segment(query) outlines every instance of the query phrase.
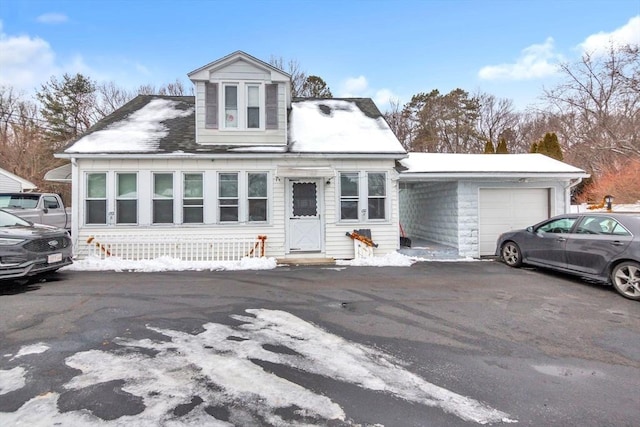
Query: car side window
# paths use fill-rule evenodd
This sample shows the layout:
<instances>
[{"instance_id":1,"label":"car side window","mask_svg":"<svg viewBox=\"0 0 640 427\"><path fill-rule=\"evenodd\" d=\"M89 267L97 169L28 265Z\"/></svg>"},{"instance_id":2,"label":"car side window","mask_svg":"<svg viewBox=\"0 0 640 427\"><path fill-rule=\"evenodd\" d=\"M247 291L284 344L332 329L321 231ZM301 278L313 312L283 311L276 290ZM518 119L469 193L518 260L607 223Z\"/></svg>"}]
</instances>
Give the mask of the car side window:
<instances>
[{"instance_id":1,"label":"car side window","mask_svg":"<svg viewBox=\"0 0 640 427\"><path fill-rule=\"evenodd\" d=\"M569 233L571 230L576 220L575 218L560 218L542 225L536 230L548 233Z\"/></svg>"},{"instance_id":2,"label":"car side window","mask_svg":"<svg viewBox=\"0 0 640 427\"><path fill-rule=\"evenodd\" d=\"M585 216L578 226L576 232L580 234L613 235L624 236L630 235L629 231L625 229L622 225L612 218L608 217Z\"/></svg>"}]
</instances>

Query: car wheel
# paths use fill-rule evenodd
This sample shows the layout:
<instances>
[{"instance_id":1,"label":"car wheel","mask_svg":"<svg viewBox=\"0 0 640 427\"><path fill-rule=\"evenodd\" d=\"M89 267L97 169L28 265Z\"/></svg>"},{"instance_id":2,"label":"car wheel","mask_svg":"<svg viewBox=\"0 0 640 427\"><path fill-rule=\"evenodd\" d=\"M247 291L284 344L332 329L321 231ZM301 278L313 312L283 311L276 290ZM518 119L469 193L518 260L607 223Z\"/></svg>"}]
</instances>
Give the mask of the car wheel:
<instances>
[{"instance_id":1,"label":"car wheel","mask_svg":"<svg viewBox=\"0 0 640 427\"><path fill-rule=\"evenodd\" d=\"M508 265L512 267L520 267L522 264L522 256L521 251L518 245L515 242L509 241L504 243L502 247L500 252L502 260Z\"/></svg>"},{"instance_id":2,"label":"car wheel","mask_svg":"<svg viewBox=\"0 0 640 427\"><path fill-rule=\"evenodd\" d=\"M627 261L619 264L614 267L611 274L611 281L616 290L624 297L634 300L640 300L640 264L632 261Z\"/></svg>"}]
</instances>

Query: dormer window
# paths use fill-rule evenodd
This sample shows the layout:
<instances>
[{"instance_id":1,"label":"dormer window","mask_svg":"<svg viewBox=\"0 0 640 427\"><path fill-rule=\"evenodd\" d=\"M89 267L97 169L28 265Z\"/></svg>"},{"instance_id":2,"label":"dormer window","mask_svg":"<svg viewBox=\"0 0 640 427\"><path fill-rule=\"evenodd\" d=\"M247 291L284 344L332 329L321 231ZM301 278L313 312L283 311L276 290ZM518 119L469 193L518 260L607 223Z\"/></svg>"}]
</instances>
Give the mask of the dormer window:
<instances>
[{"instance_id":1,"label":"dormer window","mask_svg":"<svg viewBox=\"0 0 640 427\"><path fill-rule=\"evenodd\" d=\"M246 83L229 82L220 84L222 90L218 91L219 83L207 83L205 91L205 125L207 129L236 130L253 130L278 129L278 84ZM219 104L223 108L218 108Z\"/></svg>"}]
</instances>

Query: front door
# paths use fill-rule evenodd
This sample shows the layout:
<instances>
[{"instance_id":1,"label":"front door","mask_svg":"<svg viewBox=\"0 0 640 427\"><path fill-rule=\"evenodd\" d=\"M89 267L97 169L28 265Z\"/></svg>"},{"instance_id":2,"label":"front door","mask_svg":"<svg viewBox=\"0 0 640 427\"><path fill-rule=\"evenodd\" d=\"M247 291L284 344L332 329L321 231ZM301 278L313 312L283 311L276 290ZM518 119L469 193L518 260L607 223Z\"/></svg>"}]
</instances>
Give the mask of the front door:
<instances>
[{"instance_id":1,"label":"front door","mask_svg":"<svg viewBox=\"0 0 640 427\"><path fill-rule=\"evenodd\" d=\"M288 179L288 206L287 210L288 216L288 252L321 251L323 246L321 216L322 184L322 180L316 179Z\"/></svg>"}]
</instances>

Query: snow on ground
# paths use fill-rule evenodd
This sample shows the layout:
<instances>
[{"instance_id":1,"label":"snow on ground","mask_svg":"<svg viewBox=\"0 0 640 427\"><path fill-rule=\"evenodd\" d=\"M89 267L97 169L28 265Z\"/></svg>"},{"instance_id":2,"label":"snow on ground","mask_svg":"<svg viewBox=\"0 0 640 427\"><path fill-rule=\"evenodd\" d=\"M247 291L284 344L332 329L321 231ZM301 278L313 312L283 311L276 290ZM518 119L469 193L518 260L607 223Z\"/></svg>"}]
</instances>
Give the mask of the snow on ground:
<instances>
[{"instance_id":1,"label":"snow on ground","mask_svg":"<svg viewBox=\"0 0 640 427\"><path fill-rule=\"evenodd\" d=\"M275 258L244 258L239 261L183 261L175 258L163 257L155 259L131 261L113 257L102 259L98 257L89 257L75 261L72 265L65 267L61 270L88 271L125 271L148 272L177 271L210 271L233 270L265 270L277 268L277 262ZM392 266L407 267L418 261L424 261L420 258L410 257L394 252L385 255L351 260L337 260L335 265L344 266Z\"/></svg>"},{"instance_id":2,"label":"snow on ground","mask_svg":"<svg viewBox=\"0 0 640 427\"><path fill-rule=\"evenodd\" d=\"M12 359L16 359L26 355L43 353L49 349L49 346L43 343L34 344L22 347L21 349Z\"/></svg>"},{"instance_id":3,"label":"snow on ground","mask_svg":"<svg viewBox=\"0 0 640 427\"><path fill-rule=\"evenodd\" d=\"M162 339L142 339L118 338L113 341L120 347L113 351L93 350L79 352L65 359L66 365L79 371L63 388L83 394L101 384L121 384L113 393L128 395L141 403L138 412L111 420L101 420L92 413L91 408L62 412L56 407L60 394L55 392L34 396L13 413L0 413L0 424L37 426L62 425L152 426L159 425L208 425L212 426L257 425L260 420L274 426L317 426L331 424L354 425L341 405L329 397L277 376L272 368L264 370L262 364L273 364L320 376L416 404L438 408L463 420L483 424L501 422L516 422L507 414L471 398L457 394L427 381L405 369L403 362L382 351L346 340L285 311L248 308L244 314L229 316L235 321L233 325L210 323L205 324L201 333L193 333L147 326L149 330L158 334ZM25 377L24 368L15 368L10 371L0 371L0 380L8 379L14 390ZM176 417L176 407L193 406L186 414ZM291 413L285 420L282 414Z\"/></svg>"},{"instance_id":4,"label":"snow on ground","mask_svg":"<svg viewBox=\"0 0 640 427\"><path fill-rule=\"evenodd\" d=\"M18 366L8 370L0 370L0 395L6 394L13 391L18 390L22 388L26 385L26 377L25 379L26 370L22 367Z\"/></svg>"}]
</instances>

